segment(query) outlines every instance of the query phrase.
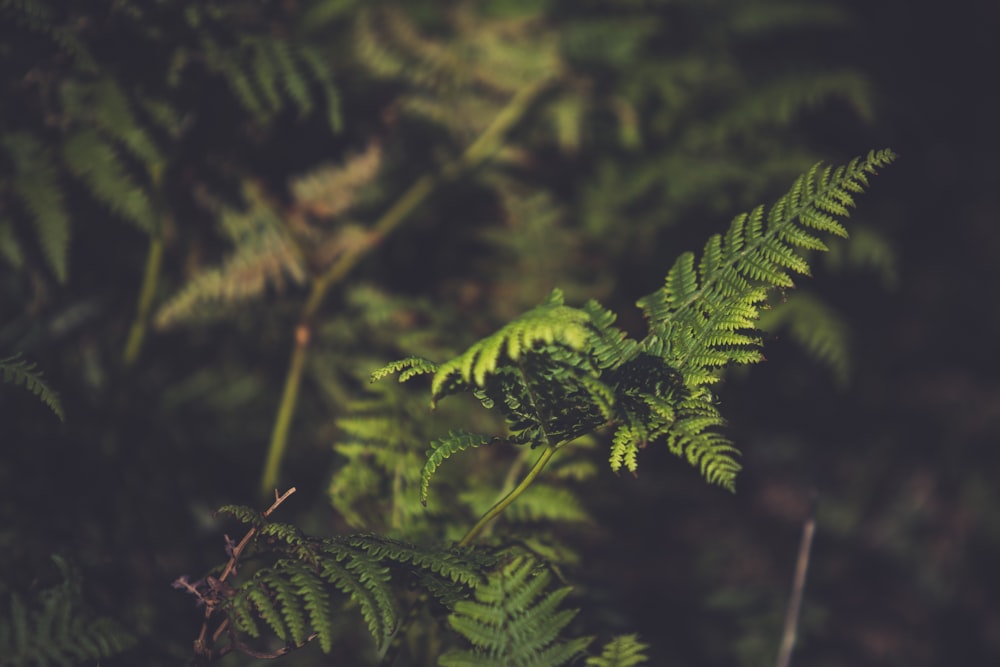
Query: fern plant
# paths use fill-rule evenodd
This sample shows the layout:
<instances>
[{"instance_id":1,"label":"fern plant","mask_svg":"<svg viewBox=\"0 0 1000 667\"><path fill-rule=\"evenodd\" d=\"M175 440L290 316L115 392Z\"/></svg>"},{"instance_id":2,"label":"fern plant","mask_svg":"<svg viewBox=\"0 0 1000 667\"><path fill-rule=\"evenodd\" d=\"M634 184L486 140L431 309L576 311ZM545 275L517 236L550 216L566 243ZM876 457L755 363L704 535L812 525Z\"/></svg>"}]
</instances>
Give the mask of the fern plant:
<instances>
[{"instance_id":1,"label":"fern plant","mask_svg":"<svg viewBox=\"0 0 1000 667\"><path fill-rule=\"evenodd\" d=\"M0 607L0 664L4 667L22 667L29 665L39 667L83 665L122 654L136 643L136 639L112 618L98 615L83 605L80 576L65 558L52 557L63 577L63 581L56 585L33 593L27 598L16 592L0 589L3 607Z\"/></svg>"},{"instance_id":2,"label":"fern plant","mask_svg":"<svg viewBox=\"0 0 1000 667\"><path fill-rule=\"evenodd\" d=\"M770 291L794 287L791 274L809 274L809 264L802 252L827 249L819 234L846 236L846 231L838 219L848 215L856 194L863 191L871 175L894 160L892 151L873 152L836 169L817 165L798 180L769 210L761 206L735 218L724 235L712 235L698 259L691 251L680 256L668 273L663 287L637 301L649 322L649 333L637 342L613 326L616 317L593 301L578 309L565 305L560 292L443 365L412 356L374 371L373 381L398 372L400 381L431 373L431 404L460 391L472 393L487 408L502 413L510 434L494 437L458 431L432 444L423 473L424 498L432 475L444 461L458 452L502 440L543 449L531 473L470 532L470 539L525 489L560 447L606 424L612 427L610 469L637 471L639 449L661 438L672 452L697 467L708 481L733 490L737 471L736 450L720 430L724 423L713 388L727 367L758 362L762 357L757 323Z\"/></svg>"},{"instance_id":3,"label":"fern plant","mask_svg":"<svg viewBox=\"0 0 1000 667\"><path fill-rule=\"evenodd\" d=\"M397 373L401 382L429 374L432 407L448 396L467 392L504 418L506 433L492 436L458 429L432 442L421 472L420 498L427 501L430 482L441 465L460 451L509 443L541 450L532 467L509 493L489 508L453 548L421 547L374 534L310 539L291 526L266 519L286 494L262 515L242 506L222 508L250 528L220 576L193 583L178 581L207 605L206 622L196 647L203 662L232 650L276 657L315 638L326 652L333 647L339 613L330 596L338 590L358 607L374 639L376 654L384 655L404 623L393 573L403 574L450 611L449 625L473 646L442 653L441 665L490 664L562 666L581 654L590 639L557 639L574 614L557 608L570 589L544 592L550 581L531 558L504 559L497 551L472 548L487 526L532 486L557 451L604 427L609 430L611 470L637 471L639 449L659 440L698 469L707 481L734 490L738 452L721 430L724 425L714 388L728 368L762 360L758 320L771 292L793 288L792 274L809 274L805 252L825 250L824 236L846 236L842 223L872 175L895 160L893 152L882 149L837 168L814 166L768 209L760 206L735 218L725 233L710 236L700 256L685 252L673 264L662 287L637 301L649 323L648 335L636 341L614 326L615 316L592 300L579 309L566 305L560 291L444 364L413 356L389 364L371 373L373 382ZM643 646L633 637L620 637L587 663L596 665L641 664ZM286 644L268 654L249 647L240 636L261 637L260 622ZM227 581L241 558L259 555L264 561L237 589ZM228 628L230 643L217 651L213 643ZM220 614L212 640L207 640L208 626ZM358 435L371 433L358 422L352 426Z\"/></svg>"}]
</instances>

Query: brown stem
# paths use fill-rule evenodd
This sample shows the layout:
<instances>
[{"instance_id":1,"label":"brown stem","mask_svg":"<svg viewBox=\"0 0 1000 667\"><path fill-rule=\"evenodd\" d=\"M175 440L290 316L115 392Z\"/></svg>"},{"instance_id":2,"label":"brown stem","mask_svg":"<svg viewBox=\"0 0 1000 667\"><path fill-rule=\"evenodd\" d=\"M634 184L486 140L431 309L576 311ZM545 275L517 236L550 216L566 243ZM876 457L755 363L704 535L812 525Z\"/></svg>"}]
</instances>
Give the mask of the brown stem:
<instances>
[{"instance_id":1,"label":"brown stem","mask_svg":"<svg viewBox=\"0 0 1000 667\"><path fill-rule=\"evenodd\" d=\"M793 586L786 614L782 639L777 663L777 667L789 667L792 653L797 637L797 628L800 615L812 543L815 532L815 498L808 516L804 524L793 582Z\"/></svg>"},{"instance_id":2,"label":"brown stem","mask_svg":"<svg viewBox=\"0 0 1000 667\"><path fill-rule=\"evenodd\" d=\"M198 636L194 643L195 664L200 665L210 663L214 657L212 646L228 626L228 619L224 620L213 633L211 645L207 640L211 617L214 615L215 607L206 601L206 608L204 621ZM239 558L258 530L257 526L252 526L233 550L225 568L219 578L219 582L224 582L235 570ZM276 488L274 492L275 499L271 506L262 513L264 518L269 517L278 507L282 503L296 491L296 487L291 487L280 496Z\"/></svg>"}]
</instances>

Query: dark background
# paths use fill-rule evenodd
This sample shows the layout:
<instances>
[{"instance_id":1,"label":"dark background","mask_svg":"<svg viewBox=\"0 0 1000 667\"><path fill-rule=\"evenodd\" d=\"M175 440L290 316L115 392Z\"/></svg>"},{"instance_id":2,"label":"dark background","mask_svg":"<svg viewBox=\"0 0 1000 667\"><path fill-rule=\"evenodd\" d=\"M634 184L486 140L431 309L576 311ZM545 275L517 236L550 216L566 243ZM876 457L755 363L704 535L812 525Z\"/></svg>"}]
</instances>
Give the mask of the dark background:
<instances>
[{"instance_id":1,"label":"dark background","mask_svg":"<svg viewBox=\"0 0 1000 667\"><path fill-rule=\"evenodd\" d=\"M886 235L897 254L898 282L886 288L873 271L841 275L820 266L809 286L845 316L851 331L853 370L850 385L838 386L823 367L780 333L766 342L767 363L731 376L722 392L723 408L744 463L735 496L710 486L666 451L649 448L637 479L602 472L584 495L596 520L582 538L581 561L573 572L587 602L579 624L588 633L640 632L655 665L772 664L804 520L815 497L817 525L795 665L988 665L1000 663L1000 580L1000 510L996 445L1000 414L996 353L1000 201L998 195L997 12L983 2L944 4L896 2L844 2L856 19L838 43L840 60L868 74L877 111L871 124L853 120L834 104L803 120L800 128L821 157L835 160L887 145L900 155L861 198L857 217ZM178 664L197 631L201 611L168 584L180 573L195 573L222 559L220 528L210 521L210 510L227 502L252 503L289 348L288 332L302 293L289 293L260 319L178 333L151 334L138 369L125 370L106 361L125 338L145 253L145 239L94 213L98 204L71 190L74 213L89 223L72 238L72 280L64 287L26 271L0 268L0 358L23 347L62 396L68 416L62 425L26 391L5 384L0 392L3 579L10 588L53 579L47 553L63 553L81 564L88 604L140 631L140 645L113 664ZM277 119L271 144L248 149L222 110L216 120L208 111L183 150L222 145L251 171L274 175L299 170L352 143L351 135L310 143L318 122ZM283 477L301 488L288 510L308 526L335 523L324 494L333 460L327 443L289 460ZM412 292L435 283L440 267L406 270L421 263L404 241L359 273ZM618 312L655 286L675 252L670 246L659 264L617 260L622 273L609 293ZM292 438L326 443L322 403L305 398ZM393 91L359 84L345 104L348 121L378 125L366 108ZM210 368L216 399L197 403L167 389L204 368ZM249 358L259 391L229 411L226 377L245 378ZM679 234L691 248L722 227L737 208ZM171 186L181 218L191 203L183 191L198 174L177 174ZM434 202L435 211L471 210L478 197L456 191L454 200ZM396 164L392 184L409 183L413 162ZM131 46L106 44L111 61L125 57ZM411 153L435 136L407 137ZM11 81L17 64L8 57L4 74ZM286 664L312 664L308 652Z\"/></svg>"}]
</instances>

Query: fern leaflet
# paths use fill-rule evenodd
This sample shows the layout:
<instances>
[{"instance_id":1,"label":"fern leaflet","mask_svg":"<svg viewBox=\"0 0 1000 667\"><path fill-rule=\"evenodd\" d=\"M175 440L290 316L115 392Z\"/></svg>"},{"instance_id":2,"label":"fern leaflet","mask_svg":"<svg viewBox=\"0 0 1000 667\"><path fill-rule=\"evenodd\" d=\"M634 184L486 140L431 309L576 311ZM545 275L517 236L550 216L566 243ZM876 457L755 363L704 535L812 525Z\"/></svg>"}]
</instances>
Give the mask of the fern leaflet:
<instances>
[{"instance_id":1,"label":"fern leaflet","mask_svg":"<svg viewBox=\"0 0 1000 667\"><path fill-rule=\"evenodd\" d=\"M487 667L555 667L566 664L583 652L593 639L586 637L564 640L558 637L575 615L576 610L560 609L560 605L570 591L568 587L547 592L552 576L529 557L517 557L490 575L489 580L475 589L475 599L458 602L449 618L450 626L473 645L471 650L452 650L442 655L439 664L445 667L476 665Z\"/></svg>"},{"instance_id":2,"label":"fern leaflet","mask_svg":"<svg viewBox=\"0 0 1000 667\"><path fill-rule=\"evenodd\" d=\"M26 601L15 592L0 605L0 667L19 667L23 665L71 667L85 660L96 661L123 653L135 644L136 640L111 618L97 616L87 609L81 598L81 585L78 574L66 561L54 555L53 559L65 578L61 583L34 594Z\"/></svg>"},{"instance_id":3,"label":"fern leaflet","mask_svg":"<svg viewBox=\"0 0 1000 667\"><path fill-rule=\"evenodd\" d=\"M34 394L46 405L52 410L61 421L65 421L65 415L58 395L44 380L40 372L36 371L36 363L30 363L22 358L20 353L0 360L0 376L4 382L12 383L16 386L21 385Z\"/></svg>"},{"instance_id":4,"label":"fern leaflet","mask_svg":"<svg viewBox=\"0 0 1000 667\"><path fill-rule=\"evenodd\" d=\"M68 276L68 251L70 235L70 219L65 207L52 156L33 135L23 132L17 132L0 137L0 145L13 163L14 171L11 186L31 216L42 251L49 267L60 282L65 282Z\"/></svg>"},{"instance_id":5,"label":"fern leaflet","mask_svg":"<svg viewBox=\"0 0 1000 667\"><path fill-rule=\"evenodd\" d=\"M490 437L466 432L457 432L453 431L446 437L432 442L421 475L421 490L420 494L421 502L426 505L430 480L440 465L448 458L454 454L469 448L482 446L492 442L496 439Z\"/></svg>"},{"instance_id":6,"label":"fern leaflet","mask_svg":"<svg viewBox=\"0 0 1000 667\"><path fill-rule=\"evenodd\" d=\"M605 645L600 656L591 656L586 661L586 667L634 667L648 662L648 658L643 653L649 646L639 641L638 635L631 634L629 635L620 635L614 638Z\"/></svg>"}]
</instances>

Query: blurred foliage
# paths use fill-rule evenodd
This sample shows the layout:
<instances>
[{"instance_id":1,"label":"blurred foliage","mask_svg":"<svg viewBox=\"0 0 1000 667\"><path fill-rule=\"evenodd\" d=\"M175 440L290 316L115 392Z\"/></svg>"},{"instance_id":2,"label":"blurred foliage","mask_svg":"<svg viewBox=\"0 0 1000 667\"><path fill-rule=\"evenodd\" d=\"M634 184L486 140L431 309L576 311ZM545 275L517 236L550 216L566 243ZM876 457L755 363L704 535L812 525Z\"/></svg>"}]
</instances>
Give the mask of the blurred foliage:
<instances>
[{"instance_id":1,"label":"blurred foliage","mask_svg":"<svg viewBox=\"0 0 1000 667\"><path fill-rule=\"evenodd\" d=\"M301 490L281 511L311 534L336 535L363 529L414 539L455 540L526 468L516 452L478 447L440 469L426 512L418 505L412 463L456 422L471 431L496 432L496 418L461 400L431 415L406 387L367 384L370 370L404 355L446 360L562 287L570 304L597 297L631 333L642 326L634 300L657 285L680 249L698 247L734 213L773 196L817 160L839 161L875 145L892 145L903 157L886 190L867 201L853 239L815 262L816 287L774 297L763 366L721 388L721 402L745 465L735 499L707 488L673 458L650 453L638 480L603 474L604 441L555 462L543 494L504 517L503 530L573 575L577 626L599 630L598 646L637 631L654 664L761 664L775 656L799 528L811 490L819 490L819 522L799 652L803 664L989 664L999 657L995 562L1000 555L1000 506L995 488L996 383L983 360L999 315L980 295L996 290L995 165L975 156L996 143L995 104L968 63L991 62L988 9L941 11L901 3L655 0L379 2L340 0L171 2L0 0L0 357L17 384L0 383L0 579L22 600L42 600L55 552L79 568L81 618L111 619L138 644L101 664L176 665L190 659L198 611L168 583L179 574L203 572L226 556L211 509L229 503L259 504L258 484L300 334L306 349L279 479ZM293 658L296 665L350 663L372 647L350 635L329 658L307 647ZM372 432L364 420L374 413L398 417L400 433ZM440 636L406 637L412 657L440 650ZM61 407L63 423L32 392ZM441 621L425 609L417 627Z\"/></svg>"}]
</instances>

